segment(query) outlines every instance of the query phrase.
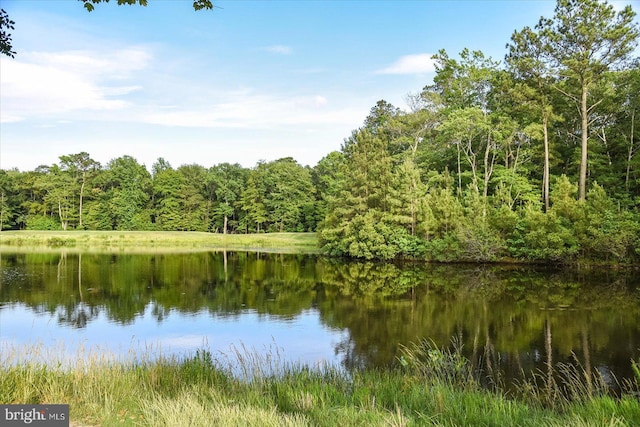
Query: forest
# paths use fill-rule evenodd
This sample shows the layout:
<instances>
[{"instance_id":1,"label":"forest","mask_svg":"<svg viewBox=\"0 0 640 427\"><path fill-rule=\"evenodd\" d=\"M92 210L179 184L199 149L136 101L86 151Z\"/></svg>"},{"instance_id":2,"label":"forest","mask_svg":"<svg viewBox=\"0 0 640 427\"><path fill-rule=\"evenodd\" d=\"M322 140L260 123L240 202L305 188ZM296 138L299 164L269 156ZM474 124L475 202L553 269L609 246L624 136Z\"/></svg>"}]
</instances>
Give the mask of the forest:
<instances>
[{"instance_id":1,"label":"forest","mask_svg":"<svg viewBox=\"0 0 640 427\"><path fill-rule=\"evenodd\" d=\"M249 168L227 163L207 167L196 164L175 167L161 157L148 169L126 154L101 165L85 152L60 156L57 163L38 167L35 171L0 170L0 229L181 230L229 233L316 231L324 254L369 259L414 259L443 262L462 261L480 262L511 261L555 263L601 262L634 264L640 260L640 167L638 114L640 110L640 58L635 57L640 32L631 5L617 11L605 2L594 0L558 0L553 17L541 17L536 26L516 30L507 42L503 61L466 48L454 56L443 50L434 55L435 77L420 93L407 95L407 112L382 99L375 103L362 125L344 140L341 150L329 153L313 167L303 166L290 157L257 164Z\"/></svg>"}]
</instances>

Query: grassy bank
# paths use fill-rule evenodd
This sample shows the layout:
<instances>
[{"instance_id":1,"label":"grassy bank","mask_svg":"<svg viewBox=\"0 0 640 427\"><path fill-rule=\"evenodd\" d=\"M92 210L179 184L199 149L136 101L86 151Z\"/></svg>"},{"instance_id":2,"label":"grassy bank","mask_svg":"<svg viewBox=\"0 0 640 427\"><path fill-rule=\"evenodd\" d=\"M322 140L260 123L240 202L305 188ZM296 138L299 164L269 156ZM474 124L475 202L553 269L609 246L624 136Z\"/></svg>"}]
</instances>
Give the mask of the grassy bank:
<instances>
[{"instance_id":1,"label":"grassy bank","mask_svg":"<svg viewBox=\"0 0 640 427\"><path fill-rule=\"evenodd\" d=\"M221 234L196 232L116 231L1 231L0 236L0 248L27 250L43 250L61 247L86 251L156 251L169 250L173 251L216 250L243 250L288 253L318 253L316 233L279 233L257 234Z\"/></svg>"},{"instance_id":2,"label":"grassy bank","mask_svg":"<svg viewBox=\"0 0 640 427\"><path fill-rule=\"evenodd\" d=\"M393 371L366 371L349 374L330 367L311 369L299 366L280 366L273 374L277 359L262 355L249 355L239 352L233 357L217 358L207 351L200 351L185 360L136 358L136 362L113 361L103 355L82 354L72 368L43 366L32 362L18 363L26 350L4 348L0 376L0 403L70 403L72 422L83 425L190 426L309 426L409 426L416 425L577 426L613 426L640 425L640 403L637 397L627 396L617 400L596 392L559 399L552 404L533 392L519 398L481 389L469 374L467 361L457 355L430 349L407 351L402 359L404 367ZM230 374L240 363L242 375ZM31 348L26 351L38 353L41 349Z\"/></svg>"}]
</instances>

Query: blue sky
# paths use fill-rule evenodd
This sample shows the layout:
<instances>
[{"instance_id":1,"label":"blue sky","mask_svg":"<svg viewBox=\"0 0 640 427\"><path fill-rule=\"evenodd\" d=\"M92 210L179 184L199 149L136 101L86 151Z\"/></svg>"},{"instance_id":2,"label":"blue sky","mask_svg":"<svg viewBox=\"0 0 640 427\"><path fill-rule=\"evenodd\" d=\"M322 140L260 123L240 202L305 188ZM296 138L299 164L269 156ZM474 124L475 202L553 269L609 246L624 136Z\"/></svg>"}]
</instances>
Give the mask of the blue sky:
<instances>
[{"instance_id":1,"label":"blue sky","mask_svg":"<svg viewBox=\"0 0 640 427\"><path fill-rule=\"evenodd\" d=\"M12 36L16 58L0 57L0 169L34 170L38 165L58 163L58 156L86 151L100 163L128 154L149 168L161 156L175 166L194 163L207 167L227 161L252 168L259 161L291 156L303 165L314 165L329 152L339 149L345 137L361 125L376 101L384 99L405 110L407 94L417 93L434 78L430 56L443 48L453 57L465 47L501 60L513 30L535 25L541 15L552 17L555 2L550 0L524 1L245 1L219 0L215 10L194 12L190 0L148 0L148 7L101 4L90 14L74 0L0 0L1 6L17 24ZM613 2L616 7L634 1Z\"/></svg>"}]
</instances>

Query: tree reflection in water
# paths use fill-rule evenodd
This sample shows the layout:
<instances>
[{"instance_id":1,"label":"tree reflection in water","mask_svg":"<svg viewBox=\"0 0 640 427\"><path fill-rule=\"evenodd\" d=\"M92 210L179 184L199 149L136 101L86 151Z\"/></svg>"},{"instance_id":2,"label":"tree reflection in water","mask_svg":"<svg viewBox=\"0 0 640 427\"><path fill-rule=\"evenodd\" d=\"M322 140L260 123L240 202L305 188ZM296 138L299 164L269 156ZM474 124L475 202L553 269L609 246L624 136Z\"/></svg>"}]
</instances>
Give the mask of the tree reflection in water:
<instances>
[{"instance_id":1,"label":"tree reflection in water","mask_svg":"<svg viewBox=\"0 0 640 427\"><path fill-rule=\"evenodd\" d=\"M233 252L203 252L184 254L105 254L54 253L3 254L0 260L2 271L1 302L24 304L37 312L53 314L61 327L83 328L101 315L125 328L148 311L159 322L171 322L171 316L209 313L214 318L241 318L249 312L289 321L305 313L313 313L329 328L347 332L334 348L345 368L386 367L395 363L399 347L428 337L440 346L448 346L454 337L476 368L494 379L510 381L525 372L543 372L549 379L553 366L560 362L573 362L575 356L587 371L611 372L619 378L631 378L630 358L637 358L640 345L640 312L639 273L632 271L575 271L515 266L439 265L350 262L313 256ZM584 379L591 385L591 376Z\"/></svg>"}]
</instances>

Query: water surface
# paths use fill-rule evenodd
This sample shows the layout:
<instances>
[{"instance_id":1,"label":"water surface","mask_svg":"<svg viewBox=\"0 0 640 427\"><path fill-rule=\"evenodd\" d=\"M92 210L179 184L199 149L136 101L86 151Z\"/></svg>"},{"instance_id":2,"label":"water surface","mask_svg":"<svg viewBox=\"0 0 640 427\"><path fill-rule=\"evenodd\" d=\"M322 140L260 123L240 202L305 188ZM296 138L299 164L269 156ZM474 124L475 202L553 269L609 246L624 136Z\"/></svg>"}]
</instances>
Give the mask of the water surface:
<instances>
[{"instance_id":1,"label":"water surface","mask_svg":"<svg viewBox=\"0 0 640 427\"><path fill-rule=\"evenodd\" d=\"M518 379L522 372L544 371L550 364L568 361L619 379L632 378L630 359L640 356L640 274L636 271L577 271L503 266L398 264L342 261L314 256L227 252L208 252L184 254L82 254L61 252L57 253L0 253L0 343L5 347L38 344L48 348L59 347L73 356L79 348L98 348L126 356L132 352L184 355L201 348L225 354L242 347L260 352L276 352L285 360L313 365L329 363L349 369L365 367L388 367L397 363L398 347L427 337L441 347L456 341L479 368L498 372L508 380Z\"/></svg>"}]
</instances>

